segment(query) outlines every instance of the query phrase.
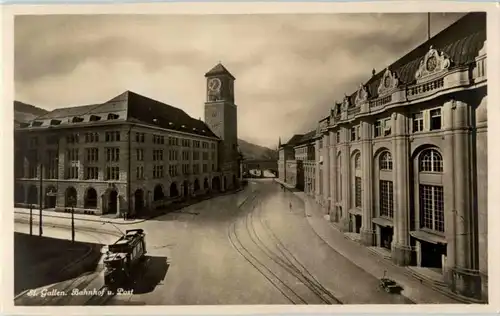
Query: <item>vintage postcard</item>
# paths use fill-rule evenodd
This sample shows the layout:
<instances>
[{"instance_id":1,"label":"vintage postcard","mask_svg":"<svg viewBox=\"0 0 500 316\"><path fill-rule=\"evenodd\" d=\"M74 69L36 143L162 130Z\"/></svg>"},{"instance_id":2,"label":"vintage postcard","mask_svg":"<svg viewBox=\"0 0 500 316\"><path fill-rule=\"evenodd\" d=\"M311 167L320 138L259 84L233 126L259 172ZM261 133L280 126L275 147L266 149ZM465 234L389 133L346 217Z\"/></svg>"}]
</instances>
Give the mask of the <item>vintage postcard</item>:
<instances>
[{"instance_id":1,"label":"vintage postcard","mask_svg":"<svg viewBox=\"0 0 500 316\"><path fill-rule=\"evenodd\" d=\"M337 311L410 311L494 311L496 306L495 241L491 201L496 178L490 167L496 139L489 136L496 111L487 104L498 104L498 92L487 85L498 86L498 9L492 4L421 3L356 3L287 3L111 5L93 6L78 5L8 6L4 13L4 108L2 168L5 172L4 227L3 304L7 313L123 313L201 313L331 313Z\"/></svg>"}]
</instances>

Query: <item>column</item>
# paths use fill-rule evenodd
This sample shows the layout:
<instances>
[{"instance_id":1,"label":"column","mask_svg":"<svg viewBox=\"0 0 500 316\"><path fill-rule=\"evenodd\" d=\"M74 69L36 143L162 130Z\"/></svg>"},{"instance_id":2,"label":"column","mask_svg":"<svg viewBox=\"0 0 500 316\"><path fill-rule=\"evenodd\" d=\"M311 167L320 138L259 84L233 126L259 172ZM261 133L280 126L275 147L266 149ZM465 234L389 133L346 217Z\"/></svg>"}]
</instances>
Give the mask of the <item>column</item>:
<instances>
[{"instance_id":1,"label":"column","mask_svg":"<svg viewBox=\"0 0 500 316\"><path fill-rule=\"evenodd\" d=\"M363 213L362 217L361 238L362 243L367 246L373 246L375 243L375 233L373 229L372 216L373 218L373 149L371 140L373 125L366 121L361 121L361 140L362 144L361 157L362 161L361 165L362 169L362 207Z\"/></svg>"},{"instance_id":2,"label":"column","mask_svg":"<svg viewBox=\"0 0 500 316\"><path fill-rule=\"evenodd\" d=\"M323 202L323 209L326 215L329 213L330 199L330 144L330 140L329 133L323 134L323 146L322 150L323 158L323 188L322 192L323 194L322 198Z\"/></svg>"},{"instance_id":3,"label":"column","mask_svg":"<svg viewBox=\"0 0 500 316\"><path fill-rule=\"evenodd\" d=\"M481 293L481 287L479 273L476 269L475 258L475 253L476 247L475 242L473 225L475 221L471 209L471 188L470 184L472 180L470 171L473 166L470 153L471 148L470 143L471 139L470 130L470 107L465 102L459 101L455 101L455 105L453 117L454 169L454 188L455 210L451 211L455 214L455 266L453 270L453 278L452 289L460 294L471 297L480 297Z\"/></svg>"},{"instance_id":4,"label":"column","mask_svg":"<svg viewBox=\"0 0 500 316\"><path fill-rule=\"evenodd\" d=\"M347 142L349 129L345 127L341 127L341 138L342 146L341 144L342 151L341 155L342 189L342 216L340 225L343 231L349 231L350 215L349 210L351 206L351 202L350 167L351 164L350 159L350 149L348 141Z\"/></svg>"},{"instance_id":5,"label":"column","mask_svg":"<svg viewBox=\"0 0 500 316\"><path fill-rule=\"evenodd\" d=\"M318 200L320 193L320 162L319 164L320 158L320 151L319 146L320 142L318 138L315 142L315 197L316 201Z\"/></svg>"},{"instance_id":6,"label":"column","mask_svg":"<svg viewBox=\"0 0 500 316\"><path fill-rule=\"evenodd\" d=\"M407 129L407 118L403 113L395 112L391 116L392 144L393 167L394 209L394 233L392 249L392 258L395 263L402 266L410 264L412 255L412 252L409 241L409 217L410 213L409 208L409 187L408 183L409 179L410 155L408 141L406 137Z\"/></svg>"},{"instance_id":7,"label":"column","mask_svg":"<svg viewBox=\"0 0 500 316\"><path fill-rule=\"evenodd\" d=\"M329 174L330 184L330 221L338 222L338 215L336 209L336 193L337 187L336 183L337 175L336 142L335 135L337 134L330 130L330 141L329 160L330 170Z\"/></svg>"},{"instance_id":8,"label":"column","mask_svg":"<svg viewBox=\"0 0 500 316\"><path fill-rule=\"evenodd\" d=\"M477 232L478 236L478 252L479 270L481 278L482 295L482 299L488 301L488 212L488 194L488 170L487 165L488 161L487 156L487 96L484 96L476 110L476 160L477 182L477 188L476 192L477 199L478 221L478 228Z\"/></svg>"},{"instance_id":9,"label":"column","mask_svg":"<svg viewBox=\"0 0 500 316\"><path fill-rule=\"evenodd\" d=\"M452 270L455 265L455 226L454 222L455 218L453 211L455 209L454 190L454 151L455 153L453 137L453 113L454 101L449 101L444 103L442 110L443 121L444 139L442 151L443 153L443 184L444 196L445 218L445 235L447 243L447 256L446 265L444 268L444 277L448 284L452 284L453 277L452 274Z\"/></svg>"}]
</instances>

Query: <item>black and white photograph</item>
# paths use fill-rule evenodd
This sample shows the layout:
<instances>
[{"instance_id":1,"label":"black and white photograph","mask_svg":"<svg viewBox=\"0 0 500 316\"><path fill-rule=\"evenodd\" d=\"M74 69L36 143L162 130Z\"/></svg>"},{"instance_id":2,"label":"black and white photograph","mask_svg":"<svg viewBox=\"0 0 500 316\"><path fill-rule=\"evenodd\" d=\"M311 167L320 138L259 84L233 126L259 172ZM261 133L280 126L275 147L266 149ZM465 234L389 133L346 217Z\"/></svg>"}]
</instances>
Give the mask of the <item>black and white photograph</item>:
<instances>
[{"instance_id":1,"label":"black and white photograph","mask_svg":"<svg viewBox=\"0 0 500 316\"><path fill-rule=\"evenodd\" d=\"M11 265L13 307L155 306L257 305L419 305L486 306L494 302L488 286L488 179L488 153L495 139L488 144L488 54L491 13L486 10L438 11L426 5L426 10L329 12L225 13L209 8L205 14L154 12L95 13L14 14L12 18L12 100L3 104L12 110L4 137L13 138L4 156L13 156L4 185L13 188L5 199L4 212L12 213L12 231L3 231L12 241Z\"/></svg>"}]
</instances>

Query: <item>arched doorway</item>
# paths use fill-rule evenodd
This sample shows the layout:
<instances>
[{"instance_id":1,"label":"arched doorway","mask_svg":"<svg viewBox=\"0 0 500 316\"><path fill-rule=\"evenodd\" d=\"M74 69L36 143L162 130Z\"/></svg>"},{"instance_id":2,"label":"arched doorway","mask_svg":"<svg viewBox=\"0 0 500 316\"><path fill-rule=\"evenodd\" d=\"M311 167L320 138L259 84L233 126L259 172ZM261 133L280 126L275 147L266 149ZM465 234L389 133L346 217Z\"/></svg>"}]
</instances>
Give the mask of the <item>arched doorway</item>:
<instances>
[{"instance_id":1,"label":"arched doorway","mask_svg":"<svg viewBox=\"0 0 500 316\"><path fill-rule=\"evenodd\" d=\"M170 197L177 197L179 194L178 187L177 189L177 185L174 181L172 184L171 182L170 189Z\"/></svg>"},{"instance_id":2,"label":"arched doorway","mask_svg":"<svg viewBox=\"0 0 500 316\"><path fill-rule=\"evenodd\" d=\"M189 197L189 183L188 181L184 181L183 184L183 196L187 197L188 195Z\"/></svg>"},{"instance_id":3,"label":"arched doorway","mask_svg":"<svg viewBox=\"0 0 500 316\"><path fill-rule=\"evenodd\" d=\"M200 190L200 186L199 181L198 179L195 179L194 184L194 192L196 192Z\"/></svg>"},{"instance_id":4,"label":"arched doorway","mask_svg":"<svg viewBox=\"0 0 500 316\"><path fill-rule=\"evenodd\" d=\"M36 186L35 185L31 185L28 190L28 199L27 199L29 204L37 204L38 202L38 190Z\"/></svg>"},{"instance_id":5,"label":"arched doorway","mask_svg":"<svg viewBox=\"0 0 500 316\"><path fill-rule=\"evenodd\" d=\"M157 184L154 189L153 198L154 201L158 201L163 199L165 195L164 196L163 188L161 184Z\"/></svg>"},{"instance_id":6,"label":"arched doorway","mask_svg":"<svg viewBox=\"0 0 500 316\"><path fill-rule=\"evenodd\" d=\"M25 194L24 187L21 185L19 184L15 186L14 195L14 199L15 203L24 203L25 201Z\"/></svg>"},{"instance_id":7,"label":"arched doorway","mask_svg":"<svg viewBox=\"0 0 500 316\"><path fill-rule=\"evenodd\" d=\"M209 183L207 178L205 178L204 181L204 188L205 190L209 189Z\"/></svg>"},{"instance_id":8,"label":"arched doorway","mask_svg":"<svg viewBox=\"0 0 500 316\"><path fill-rule=\"evenodd\" d=\"M86 191L84 199L84 208L92 209L96 209L97 207L97 193L95 189L91 187L89 187Z\"/></svg>"},{"instance_id":9,"label":"arched doorway","mask_svg":"<svg viewBox=\"0 0 500 316\"><path fill-rule=\"evenodd\" d=\"M77 192L75 188L73 187L68 187L65 192L65 207L69 207L73 206L74 207L76 206L77 198Z\"/></svg>"},{"instance_id":10,"label":"arched doorway","mask_svg":"<svg viewBox=\"0 0 500 316\"><path fill-rule=\"evenodd\" d=\"M220 178L217 176L212 179L212 190L219 191L220 191L221 187Z\"/></svg>"},{"instance_id":11,"label":"arched doorway","mask_svg":"<svg viewBox=\"0 0 500 316\"><path fill-rule=\"evenodd\" d=\"M141 211L144 207L144 193L142 189L137 189L134 194L134 206L136 213Z\"/></svg>"},{"instance_id":12,"label":"arched doorway","mask_svg":"<svg viewBox=\"0 0 500 316\"><path fill-rule=\"evenodd\" d=\"M54 208L56 207L57 195L57 189L53 186L51 185L46 188L45 197L45 208Z\"/></svg>"},{"instance_id":13,"label":"arched doorway","mask_svg":"<svg viewBox=\"0 0 500 316\"><path fill-rule=\"evenodd\" d=\"M114 189L110 191L108 197L108 208L107 213L117 213L118 209L118 192Z\"/></svg>"}]
</instances>

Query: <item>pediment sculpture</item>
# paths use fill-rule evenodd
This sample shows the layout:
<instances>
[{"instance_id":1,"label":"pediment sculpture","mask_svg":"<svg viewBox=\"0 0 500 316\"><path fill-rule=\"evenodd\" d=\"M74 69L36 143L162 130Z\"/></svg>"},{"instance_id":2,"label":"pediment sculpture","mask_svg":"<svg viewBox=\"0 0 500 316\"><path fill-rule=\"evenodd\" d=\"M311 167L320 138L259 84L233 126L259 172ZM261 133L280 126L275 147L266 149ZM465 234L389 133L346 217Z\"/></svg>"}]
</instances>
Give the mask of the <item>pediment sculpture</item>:
<instances>
[{"instance_id":1,"label":"pediment sculpture","mask_svg":"<svg viewBox=\"0 0 500 316\"><path fill-rule=\"evenodd\" d=\"M399 80L397 77L396 73L391 72L388 68L387 68L382 78L378 88L378 94L379 96L384 94L397 88L399 84Z\"/></svg>"},{"instance_id":2,"label":"pediment sculpture","mask_svg":"<svg viewBox=\"0 0 500 316\"><path fill-rule=\"evenodd\" d=\"M418 69L415 74L415 79L419 80L430 75L442 72L447 70L451 65L452 61L444 52L440 52L435 49L431 46L429 50L421 61Z\"/></svg>"},{"instance_id":3,"label":"pediment sculpture","mask_svg":"<svg viewBox=\"0 0 500 316\"><path fill-rule=\"evenodd\" d=\"M347 111L350 106L350 100L348 96L346 95L345 95L343 100L342 103L342 111Z\"/></svg>"},{"instance_id":4,"label":"pediment sculpture","mask_svg":"<svg viewBox=\"0 0 500 316\"><path fill-rule=\"evenodd\" d=\"M358 106L362 103L367 101L366 100L368 99L368 92L366 88L363 84L360 84L360 86L356 94L354 103L355 103L356 106Z\"/></svg>"}]
</instances>

